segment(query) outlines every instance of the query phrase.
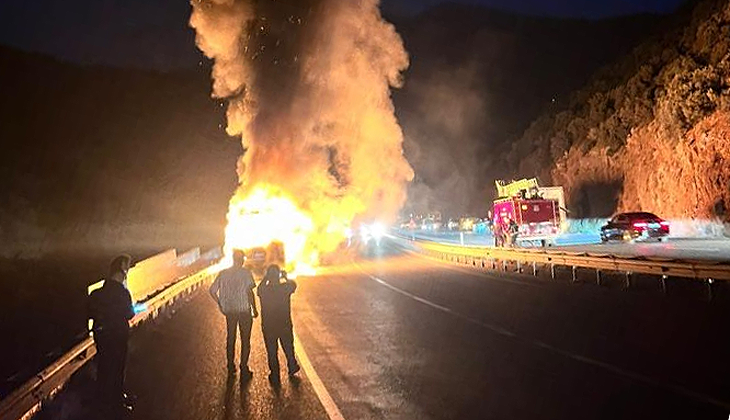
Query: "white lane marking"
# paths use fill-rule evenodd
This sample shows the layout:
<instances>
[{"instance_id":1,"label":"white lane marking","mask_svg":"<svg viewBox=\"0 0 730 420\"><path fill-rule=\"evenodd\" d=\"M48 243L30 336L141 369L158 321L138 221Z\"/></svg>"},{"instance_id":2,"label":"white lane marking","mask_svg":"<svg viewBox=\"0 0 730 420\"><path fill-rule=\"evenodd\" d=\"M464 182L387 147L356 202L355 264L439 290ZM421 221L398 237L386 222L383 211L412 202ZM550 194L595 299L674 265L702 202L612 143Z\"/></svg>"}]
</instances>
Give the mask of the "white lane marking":
<instances>
[{"instance_id":1,"label":"white lane marking","mask_svg":"<svg viewBox=\"0 0 730 420\"><path fill-rule=\"evenodd\" d=\"M602 368L616 374L624 376L640 382L646 383L657 387L667 389L694 399L728 409L730 409L730 403L725 402L714 398L691 390L678 385L664 383L643 375L603 362L584 356L560 349L551 345L538 340L527 339L519 336L515 333L495 325L481 321L475 319L454 311L451 309L417 296L395 286L377 277L371 275L360 268L362 272L372 280L396 292L433 308L450 314L458 318L473 324L486 328L504 336L510 337L563 356L579 362Z\"/></svg>"},{"instance_id":2,"label":"white lane marking","mask_svg":"<svg viewBox=\"0 0 730 420\"><path fill-rule=\"evenodd\" d=\"M309 380L312 385L317 396L324 408L330 420L345 420L345 419L331 395L327 390L324 384L314 368L297 334L294 334L296 353L299 359L299 362Z\"/></svg>"}]
</instances>

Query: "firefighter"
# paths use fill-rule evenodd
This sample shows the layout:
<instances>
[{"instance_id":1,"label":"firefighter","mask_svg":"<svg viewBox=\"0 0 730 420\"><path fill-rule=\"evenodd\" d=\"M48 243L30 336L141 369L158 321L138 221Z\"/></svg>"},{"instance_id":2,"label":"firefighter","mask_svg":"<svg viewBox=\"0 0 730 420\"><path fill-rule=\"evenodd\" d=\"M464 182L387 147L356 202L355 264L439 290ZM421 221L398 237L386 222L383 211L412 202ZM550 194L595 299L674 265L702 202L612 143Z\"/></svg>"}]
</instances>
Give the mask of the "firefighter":
<instances>
[{"instance_id":1,"label":"firefighter","mask_svg":"<svg viewBox=\"0 0 730 420\"><path fill-rule=\"evenodd\" d=\"M246 260L244 252L236 249L233 253L233 264L228 268L220 272L208 291L218 305L219 309L226 319L226 350L228 373L232 377L235 373L235 358L234 354L237 332L240 332L241 346L240 362L241 380L247 380L253 377L253 373L248 366L250 351L250 337L253 319L257 317L258 313L253 293L255 286L251 271L243 266Z\"/></svg>"},{"instance_id":2,"label":"firefighter","mask_svg":"<svg viewBox=\"0 0 730 420\"><path fill-rule=\"evenodd\" d=\"M97 350L97 390L99 397L99 402L107 409L111 410L115 413L124 413L132 411L132 399L124 393L124 381L129 333L129 321L134 315L131 296L125 284L131 264L131 257L127 255L120 255L113 260L110 265L108 275L104 282L102 287L91 293L89 297L89 316L93 321L92 333Z\"/></svg>"},{"instance_id":3,"label":"firefighter","mask_svg":"<svg viewBox=\"0 0 730 420\"><path fill-rule=\"evenodd\" d=\"M533 186L530 190L530 199L533 200L537 200L542 199L542 197L540 193L538 188L534 187Z\"/></svg>"},{"instance_id":4,"label":"firefighter","mask_svg":"<svg viewBox=\"0 0 730 420\"><path fill-rule=\"evenodd\" d=\"M300 369L295 357L293 338L293 332L290 297L295 292L297 285L294 281L287 279L286 273L282 272L278 265L272 265L267 268L264 278L258 287L257 292L261 302L262 328L270 372L269 379L272 384L278 384L280 380L279 374L278 347L280 343L287 360L288 374L293 377Z\"/></svg>"},{"instance_id":5,"label":"firefighter","mask_svg":"<svg viewBox=\"0 0 730 420\"><path fill-rule=\"evenodd\" d=\"M511 247L515 247L517 238L518 237L519 227L515 221L514 219L510 219L508 225L507 231L507 235L509 239L509 246Z\"/></svg>"},{"instance_id":6,"label":"firefighter","mask_svg":"<svg viewBox=\"0 0 730 420\"><path fill-rule=\"evenodd\" d=\"M495 247L503 247L504 245L504 233L502 223L496 222L494 224L492 229L495 242Z\"/></svg>"}]
</instances>

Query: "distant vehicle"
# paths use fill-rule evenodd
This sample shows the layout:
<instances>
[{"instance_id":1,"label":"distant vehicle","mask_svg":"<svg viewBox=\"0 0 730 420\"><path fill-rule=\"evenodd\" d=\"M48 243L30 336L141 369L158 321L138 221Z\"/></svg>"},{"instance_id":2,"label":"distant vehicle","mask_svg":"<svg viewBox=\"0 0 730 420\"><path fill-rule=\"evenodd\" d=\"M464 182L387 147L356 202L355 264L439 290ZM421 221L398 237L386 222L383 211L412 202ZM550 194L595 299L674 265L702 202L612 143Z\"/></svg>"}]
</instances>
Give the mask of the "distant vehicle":
<instances>
[{"instance_id":1,"label":"distant vehicle","mask_svg":"<svg viewBox=\"0 0 730 420\"><path fill-rule=\"evenodd\" d=\"M461 217L463 218L459 219L459 224L458 228L460 231L467 232L472 232L474 229L475 225L481 221L479 218L475 217Z\"/></svg>"},{"instance_id":2,"label":"distant vehicle","mask_svg":"<svg viewBox=\"0 0 730 420\"><path fill-rule=\"evenodd\" d=\"M386 226L379 222L375 222L370 224L364 224L360 225L360 241L362 245L367 246L373 244L379 247L382 239L386 234L387 230Z\"/></svg>"},{"instance_id":3,"label":"distant vehicle","mask_svg":"<svg viewBox=\"0 0 730 420\"><path fill-rule=\"evenodd\" d=\"M382 223L378 222L373 222L371 223L361 223L357 229L358 234L354 235L348 246L359 253L361 255L376 255L380 253L383 248L381 246L383 239L388 235L388 227Z\"/></svg>"},{"instance_id":4,"label":"distant vehicle","mask_svg":"<svg viewBox=\"0 0 730 420\"><path fill-rule=\"evenodd\" d=\"M656 238L663 241L670 233L670 227L669 223L652 213L644 212L631 212L629 213L621 213L614 216L606 225L601 228L601 239L604 243L610 240L620 240L628 242L641 238Z\"/></svg>"},{"instance_id":5,"label":"distant vehicle","mask_svg":"<svg viewBox=\"0 0 730 420\"><path fill-rule=\"evenodd\" d=\"M536 178L508 183L501 181L496 181L497 189L500 198L494 201L492 210L493 218L493 231L498 232L495 236L495 246L545 246L551 244L560 233L562 220L561 213L562 187L539 188Z\"/></svg>"},{"instance_id":6,"label":"distant vehicle","mask_svg":"<svg viewBox=\"0 0 730 420\"><path fill-rule=\"evenodd\" d=\"M489 233L491 233L491 223L489 219L479 219L479 220L474 226L472 230L473 233L479 235L485 235Z\"/></svg>"},{"instance_id":7,"label":"distant vehicle","mask_svg":"<svg viewBox=\"0 0 730 420\"><path fill-rule=\"evenodd\" d=\"M449 219L449 220L447 224L447 229L452 231L460 229L459 228L459 221L454 219Z\"/></svg>"},{"instance_id":8,"label":"distant vehicle","mask_svg":"<svg viewBox=\"0 0 730 420\"><path fill-rule=\"evenodd\" d=\"M421 229L421 230L426 231L437 231L441 229L442 225L441 221L437 221L430 219L426 219L422 222Z\"/></svg>"}]
</instances>

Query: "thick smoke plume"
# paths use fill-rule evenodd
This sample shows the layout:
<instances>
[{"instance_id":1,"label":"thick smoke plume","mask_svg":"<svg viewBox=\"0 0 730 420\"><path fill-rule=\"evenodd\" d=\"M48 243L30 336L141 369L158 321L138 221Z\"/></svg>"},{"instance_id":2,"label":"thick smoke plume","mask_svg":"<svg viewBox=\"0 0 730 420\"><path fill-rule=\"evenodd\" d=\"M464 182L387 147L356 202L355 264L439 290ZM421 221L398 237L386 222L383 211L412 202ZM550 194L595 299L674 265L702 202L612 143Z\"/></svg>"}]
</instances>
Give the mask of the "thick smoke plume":
<instances>
[{"instance_id":1,"label":"thick smoke plume","mask_svg":"<svg viewBox=\"0 0 730 420\"><path fill-rule=\"evenodd\" d=\"M342 232L353 220L379 217L392 218L405 202L407 185L414 173L402 153L402 132L394 115L390 89L402 85L402 72L408 67L408 56L394 27L381 18L378 0L192 0L193 11L190 22L197 32L197 46L213 61L213 97L227 99L228 135L241 137L245 152L239 161L240 186L231 201L231 213L242 211L239 205L256 189L267 185L271 194L289 198L312 219L313 226L308 232L308 247L319 252L331 252L342 239Z\"/></svg>"}]
</instances>

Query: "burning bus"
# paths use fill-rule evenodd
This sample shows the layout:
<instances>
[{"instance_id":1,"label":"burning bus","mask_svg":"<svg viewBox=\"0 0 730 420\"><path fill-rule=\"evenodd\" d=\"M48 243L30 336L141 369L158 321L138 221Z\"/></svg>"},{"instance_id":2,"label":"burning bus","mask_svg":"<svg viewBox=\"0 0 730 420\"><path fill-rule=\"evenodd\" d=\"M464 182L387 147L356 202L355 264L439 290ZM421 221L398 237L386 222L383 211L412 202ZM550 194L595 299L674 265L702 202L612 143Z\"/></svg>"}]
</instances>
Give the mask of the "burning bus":
<instances>
[{"instance_id":1,"label":"burning bus","mask_svg":"<svg viewBox=\"0 0 730 420\"><path fill-rule=\"evenodd\" d=\"M261 246L257 246L249 248L243 250L246 256L246 261L244 266L250 270L256 279L260 281L263 277L267 267L273 264L277 265L283 269L286 267L286 261L283 242L274 240L265 247Z\"/></svg>"},{"instance_id":2,"label":"burning bus","mask_svg":"<svg viewBox=\"0 0 730 420\"><path fill-rule=\"evenodd\" d=\"M562 223L565 219L565 213L563 193L562 187L540 188L535 178L506 183L502 181L496 181L498 197L493 204L493 231L495 235L495 245L500 246L545 246L553 242L562 230Z\"/></svg>"}]
</instances>

